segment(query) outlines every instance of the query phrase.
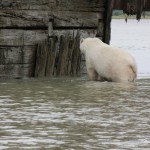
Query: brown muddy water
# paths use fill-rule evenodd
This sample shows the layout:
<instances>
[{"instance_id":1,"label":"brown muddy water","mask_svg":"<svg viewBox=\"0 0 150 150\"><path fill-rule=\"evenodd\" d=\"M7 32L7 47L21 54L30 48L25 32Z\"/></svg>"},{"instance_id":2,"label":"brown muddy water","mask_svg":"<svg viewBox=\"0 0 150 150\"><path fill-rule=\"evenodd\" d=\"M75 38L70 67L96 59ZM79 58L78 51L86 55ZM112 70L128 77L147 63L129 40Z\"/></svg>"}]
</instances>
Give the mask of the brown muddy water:
<instances>
[{"instance_id":1,"label":"brown muddy water","mask_svg":"<svg viewBox=\"0 0 150 150\"><path fill-rule=\"evenodd\" d=\"M39 79L30 79L1 81L0 84L0 149L40 149L73 150L112 149L110 150L126 149L149 150L150 146L150 118L149 120L150 112L150 79L138 79L135 84L123 83L114 83L102 82L104 83L88 81L86 77L76 77L71 78L65 77L63 78Z\"/></svg>"}]
</instances>

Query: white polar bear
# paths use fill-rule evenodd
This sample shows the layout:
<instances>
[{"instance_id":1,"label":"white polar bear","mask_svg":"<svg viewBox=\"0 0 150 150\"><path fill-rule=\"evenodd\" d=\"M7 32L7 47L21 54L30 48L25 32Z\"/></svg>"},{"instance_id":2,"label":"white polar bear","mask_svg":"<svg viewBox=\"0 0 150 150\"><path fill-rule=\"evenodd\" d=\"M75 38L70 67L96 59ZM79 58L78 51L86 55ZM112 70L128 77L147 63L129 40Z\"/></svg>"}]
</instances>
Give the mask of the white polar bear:
<instances>
[{"instance_id":1,"label":"white polar bear","mask_svg":"<svg viewBox=\"0 0 150 150\"><path fill-rule=\"evenodd\" d=\"M80 44L80 48L81 52L85 55L86 62L86 66L87 70L90 80L94 80L94 81L98 80L102 81L119 82L134 82L137 76L137 67L136 63L134 59L130 54L123 50L118 48L113 47L102 42L100 39L96 38L84 38L86 39L81 39Z\"/></svg>"}]
</instances>

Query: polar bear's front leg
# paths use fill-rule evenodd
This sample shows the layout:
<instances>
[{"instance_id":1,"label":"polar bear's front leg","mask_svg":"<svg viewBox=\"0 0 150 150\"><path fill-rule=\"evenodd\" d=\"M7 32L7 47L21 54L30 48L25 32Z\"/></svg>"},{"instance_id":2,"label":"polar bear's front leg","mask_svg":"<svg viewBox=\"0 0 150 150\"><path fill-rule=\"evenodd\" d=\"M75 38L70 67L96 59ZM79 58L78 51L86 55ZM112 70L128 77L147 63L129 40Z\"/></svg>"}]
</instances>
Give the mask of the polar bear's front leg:
<instances>
[{"instance_id":1,"label":"polar bear's front leg","mask_svg":"<svg viewBox=\"0 0 150 150\"><path fill-rule=\"evenodd\" d=\"M95 81L99 80L98 79L98 75L96 71L92 68L87 68L87 70L90 80Z\"/></svg>"}]
</instances>

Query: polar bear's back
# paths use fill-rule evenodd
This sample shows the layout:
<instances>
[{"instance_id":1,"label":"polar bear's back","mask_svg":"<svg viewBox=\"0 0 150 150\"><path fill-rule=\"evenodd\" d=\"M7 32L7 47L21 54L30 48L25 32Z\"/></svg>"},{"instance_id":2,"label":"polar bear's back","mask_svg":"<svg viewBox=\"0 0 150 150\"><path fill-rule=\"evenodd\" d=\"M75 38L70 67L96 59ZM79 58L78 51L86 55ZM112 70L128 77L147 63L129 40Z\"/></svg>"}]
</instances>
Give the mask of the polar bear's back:
<instances>
[{"instance_id":1,"label":"polar bear's back","mask_svg":"<svg viewBox=\"0 0 150 150\"><path fill-rule=\"evenodd\" d=\"M93 59L97 59L96 58L100 60L101 58L101 60L105 59L105 60L109 59L109 61L112 60L114 64L115 61L120 61L125 63L128 62L135 63L135 61L133 57L126 51L119 48L113 47L102 42L100 42L96 40L95 42L94 40L92 44L91 42L88 46L88 50L86 52L87 57L89 55L91 57L93 57Z\"/></svg>"},{"instance_id":2,"label":"polar bear's back","mask_svg":"<svg viewBox=\"0 0 150 150\"><path fill-rule=\"evenodd\" d=\"M116 48L106 44L97 38L85 38L87 39L83 39L80 43L80 46L81 52L85 54L87 70L91 80L97 80L97 77L95 76L99 75L100 78L110 81L121 82L134 81L137 75L137 68L136 63L133 57L127 52L119 48Z\"/></svg>"},{"instance_id":3,"label":"polar bear's back","mask_svg":"<svg viewBox=\"0 0 150 150\"><path fill-rule=\"evenodd\" d=\"M116 77L121 71L124 76L127 76L126 73L129 74L129 71L126 70L126 68L132 68L134 73L135 73L135 78L137 73L137 68L136 63L133 57L127 52L119 48L113 47L102 42L103 41L98 40L94 39L96 40L91 41L89 45L88 46L88 50L86 51L87 63L92 64L95 69L98 73L99 74L108 78L112 77L113 74Z\"/></svg>"}]
</instances>

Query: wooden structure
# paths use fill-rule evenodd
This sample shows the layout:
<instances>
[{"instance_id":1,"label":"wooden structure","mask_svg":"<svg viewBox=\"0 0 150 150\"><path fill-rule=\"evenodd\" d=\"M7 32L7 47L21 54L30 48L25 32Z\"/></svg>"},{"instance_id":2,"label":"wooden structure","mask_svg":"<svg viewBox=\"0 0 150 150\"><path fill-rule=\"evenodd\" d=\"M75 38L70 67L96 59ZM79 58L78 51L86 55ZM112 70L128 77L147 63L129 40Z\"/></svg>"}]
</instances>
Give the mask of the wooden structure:
<instances>
[{"instance_id":1,"label":"wooden structure","mask_svg":"<svg viewBox=\"0 0 150 150\"><path fill-rule=\"evenodd\" d=\"M98 32L102 37L103 33L103 17L105 6L105 0L91 0L93 1L85 0L20 0L1 0L0 3L0 78L9 78L32 77L39 77L57 75L74 75L79 73L80 69L81 57L79 49L79 43L80 37L86 37L90 36L94 37Z\"/></svg>"},{"instance_id":2,"label":"wooden structure","mask_svg":"<svg viewBox=\"0 0 150 150\"><path fill-rule=\"evenodd\" d=\"M122 11L128 15L136 15L136 19L139 20L140 20L141 16L144 11L150 11L150 0L115 0L113 3L114 7L112 8L117 9L119 9L124 10Z\"/></svg>"},{"instance_id":3,"label":"wooden structure","mask_svg":"<svg viewBox=\"0 0 150 150\"><path fill-rule=\"evenodd\" d=\"M97 36L103 40L104 42L109 43L110 37L110 29L111 17L113 8L120 9L124 9L123 6L127 5L129 0L124 3L120 0L1 0L0 3L0 78L10 78L33 77L40 77L58 75L75 75L79 73L82 69L83 64L81 61L81 56L79 48L79 42L81 37L93 37ZM143 7L146 6L146 2L149 0L144 0ZM127 12L128 8L124 10Z\"/></svg>"}]
</instances>

